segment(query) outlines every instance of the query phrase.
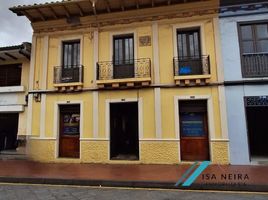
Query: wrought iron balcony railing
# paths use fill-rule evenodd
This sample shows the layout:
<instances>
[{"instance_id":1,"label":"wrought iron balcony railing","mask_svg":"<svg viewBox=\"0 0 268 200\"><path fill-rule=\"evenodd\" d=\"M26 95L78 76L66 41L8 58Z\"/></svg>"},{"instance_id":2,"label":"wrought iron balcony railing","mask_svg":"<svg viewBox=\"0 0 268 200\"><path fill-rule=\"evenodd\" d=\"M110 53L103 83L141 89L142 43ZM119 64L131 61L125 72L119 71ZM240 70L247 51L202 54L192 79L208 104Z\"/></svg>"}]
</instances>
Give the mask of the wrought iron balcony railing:
<instances>
[{"instance_id":1,"label":"wrought iron balcony railing","mask_svg":"<svg viewBox=\"0 0 268 200\"><path fill-rule=\"evenodd\" d=\"M131 60L116 61L112 61L98 62L97 65L97 80L111 80L115 79L134 78L150 78L151 76L151 60L148 58L143 58L139 59Z\"/></svg>"},{"instance_id":2,"label":"wrought iron balcony railing","mask_svg":"<svg viewBox=\"0 0 268 200\"><path fill-rule=\"evenodd\" d=\"M66 83L83 82L83 65L73 65L71 66L58 66L54 67L54 84Z\"/></svg>"},{"instance_id":3,"label":"wrought iron balcony railing","mask_svg":"<svg viewBox=\"0 0 268 200\"><path fill-rule=\"evenodd\" d=\"M210 65L209 56L203 56L199 57L175 57L173 58L174 76L180 76L199 75L209 75L210 73Z\"/></svg>"},{"instance_id":4,"label":"wrought iron balcony railing","mask_svg":"<svg viewBox=\"0 0 268 200\"><path fill-rule=\"evenodd\" d=\"M243 54L241 59L242 63L242 73L243 77L247 78L258 77L263 77L268 76L268 53L256 53L254 54Z\"/></svg>"}]
</instances>

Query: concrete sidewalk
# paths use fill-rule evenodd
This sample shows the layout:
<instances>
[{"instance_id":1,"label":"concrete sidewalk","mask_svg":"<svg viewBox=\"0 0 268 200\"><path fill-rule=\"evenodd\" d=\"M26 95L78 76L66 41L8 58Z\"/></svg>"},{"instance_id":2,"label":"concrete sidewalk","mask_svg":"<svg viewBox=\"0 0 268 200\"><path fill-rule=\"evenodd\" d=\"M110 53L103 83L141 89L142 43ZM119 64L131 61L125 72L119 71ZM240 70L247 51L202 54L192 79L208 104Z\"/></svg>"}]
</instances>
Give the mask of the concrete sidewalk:
<instances>
[{"instance_id":1,"label":"concrete sidewalk","mask_svg":"<svg viewBox=\"0 0 268 200\"><path fill-rule=\"evenodd\" d=\"M178 165L149 165L133 164L134 165L111 164L48 164L29 161L11 160L7 160L5 161L0 161L0 182L23 183L46 184L79 185L102 186L140 187L153 188L205 189L210 190L256 191L268 192L268 166L249 166L211 165L204 171L190 187L175 186L175 184L187 170L191 165L180 164Z\"/></svg>"}]
</instances>

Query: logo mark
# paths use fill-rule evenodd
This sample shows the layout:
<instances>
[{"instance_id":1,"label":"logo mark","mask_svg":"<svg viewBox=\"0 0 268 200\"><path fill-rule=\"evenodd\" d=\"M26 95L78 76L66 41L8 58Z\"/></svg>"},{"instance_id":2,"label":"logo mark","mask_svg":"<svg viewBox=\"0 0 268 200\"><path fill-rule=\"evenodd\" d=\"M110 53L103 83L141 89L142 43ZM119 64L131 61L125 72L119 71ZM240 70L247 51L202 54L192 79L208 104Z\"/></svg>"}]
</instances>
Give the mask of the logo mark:
<instances>
[{"instance_id":1,"label":"logo mark","mask_svg":"<svg viewBox=\"0 0 268 200\"><path fill-rule=\"evenodd\" d=\"M208 161L203 161L196 169L196 167L198 164L198 162L196 162L192 165L191 166L182 176L175 185L177 188L181 183L183 187L187 187L191 186L191 185L198 177L209 165L212 162Z\"/></svg>"}]
</instances>

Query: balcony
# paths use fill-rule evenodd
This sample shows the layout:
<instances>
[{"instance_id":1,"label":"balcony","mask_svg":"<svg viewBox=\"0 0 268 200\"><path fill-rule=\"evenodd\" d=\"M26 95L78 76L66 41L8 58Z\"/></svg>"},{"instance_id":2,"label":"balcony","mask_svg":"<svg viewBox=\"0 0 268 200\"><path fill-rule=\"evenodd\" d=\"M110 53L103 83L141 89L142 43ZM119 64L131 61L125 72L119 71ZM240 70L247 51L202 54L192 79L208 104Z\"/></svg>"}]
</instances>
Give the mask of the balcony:
<instances>
[{"instance_id":1,"label":"balcony","mask_svg":"<svg viewBox=\"0 0 268 200\"><path fill-rule=\"evenodd\" d=\"M142 58L140 59L119 61L113 62L114 61L98 62L97 65L97 84L99 88L112 87L112 88L125 87L143 86L147 86L150 84L151 80L151 60L148 58Z\"/></svg>"},{"instance_id":2,"label":"balcony","mask_svg":"<svg viewBox=\"0 0 268 200\"><path fill-rule=\"evenodd\" d=\"M242 63L242 74L244 78L250 78L263 77L267 77L268 75L268 53L264 53L258 54L260 53L256 53L252 54L243 54L241 59Z\"/></svg>"},{"instance_id":3,"label":"balcony","mask_svg":"<svg viewBox=\"0 0 268 200\"><path fill-rule=\"evenodd\" d=\"M211 78L210 69L210 65L209 56L202 56L200 57L174 57L173 60L174 74L174 78L176 85L185 86L204 85L209 83Z\"/></svg>"},{"instance_id":4,"label":"balcony","mask_svg":"<svg viewBox=\"0 0 268 200\"><path fill-rule=\"evenodd\" d=\"M74 66L58 66L54 67L54 87L61 91L78 91L82 89L83 85L83 65L76 65Z\"/></svg>"}]
</instances>

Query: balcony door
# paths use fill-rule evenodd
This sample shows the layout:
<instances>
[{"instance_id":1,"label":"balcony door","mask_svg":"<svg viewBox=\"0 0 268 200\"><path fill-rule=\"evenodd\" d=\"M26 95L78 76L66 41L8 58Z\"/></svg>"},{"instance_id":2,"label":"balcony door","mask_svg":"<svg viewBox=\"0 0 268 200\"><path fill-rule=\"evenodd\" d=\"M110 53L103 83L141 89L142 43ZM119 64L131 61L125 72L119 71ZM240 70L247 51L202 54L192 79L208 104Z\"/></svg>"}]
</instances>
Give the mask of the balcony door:
<instances>
[{"instance_id":1,"label":"balcony door","mask_svg":"<svg viewBox=\"0 0 268 200\"><path fill-rule=\"evenodd\" d=\"M188 30L178 30L177 33L177 41L178 59L179 65L177 74L180 75L195 75L202 74L202 67L200 37L200 30L198 29L192 29Z\"/></svg>"},{"instance_id":2,"label":"balcony door","mask_svg":"<svg viewBox=\"0 0 268 200\"><path fill-rule=\"evenodd\" d=\"M113 41L113 67L114 65L113 71L113 75L115 79L120 78L133 78L134 76L134 39L133 34L130 34L126 35L122 35L114 36Z\"/></svg>"},{"instance_id":3,"label":"balcony door","mask_svg":"<svg viewBox=\"0 0 268 200\"><path fill-rule=\"evenodd\" d=\"M243 77L263 77L268 76L268 23L266 22L267 23L245 24L240 24L239 28L240 50L241 54L242 72Z\"/></svg>"},{"instance_id":4,"label":"balcony door","mask_svg":"<svg viewBox=\"0 0 268 200\"><path fill-rule=\"evenodd\" d=\"M69 41L63 42L63 46L62 67L62 72L61 81L64 82L79 82L80 56L80 41L78 40L75 41Z\"/></svg>"}]
</instances>

